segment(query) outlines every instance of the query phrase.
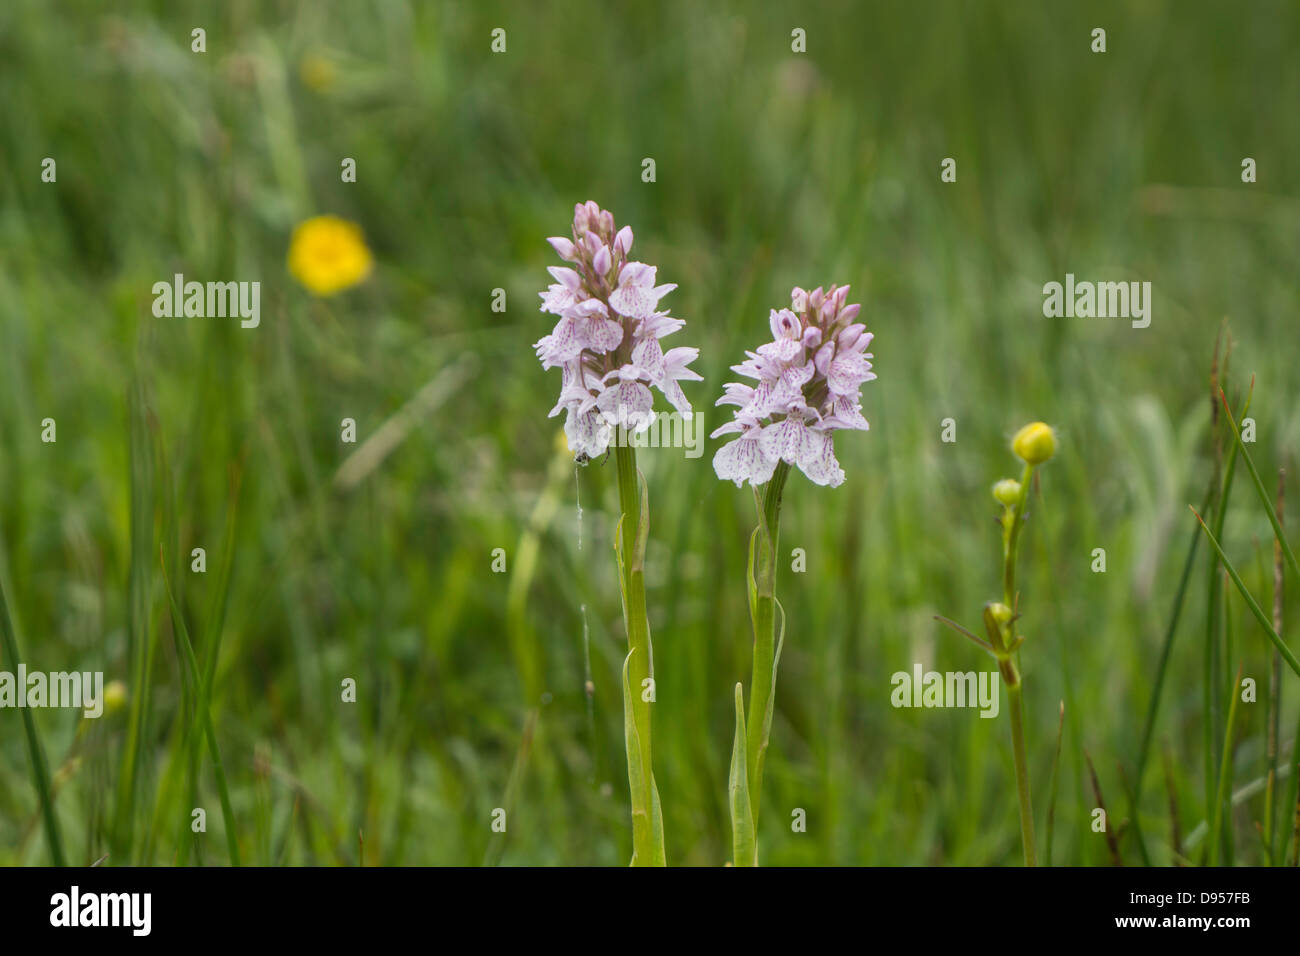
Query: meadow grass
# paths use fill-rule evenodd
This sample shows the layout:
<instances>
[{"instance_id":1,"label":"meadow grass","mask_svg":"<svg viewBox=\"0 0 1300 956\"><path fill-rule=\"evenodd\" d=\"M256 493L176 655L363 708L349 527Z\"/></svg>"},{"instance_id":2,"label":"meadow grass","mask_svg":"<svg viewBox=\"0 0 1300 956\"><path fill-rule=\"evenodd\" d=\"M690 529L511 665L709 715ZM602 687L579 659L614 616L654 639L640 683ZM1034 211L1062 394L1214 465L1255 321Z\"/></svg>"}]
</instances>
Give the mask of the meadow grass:
<instances>
[{"instance_id":1,"label":"meadow grass","mask_svg":"<svg viewBox=\"0 0 1300 956\"><path fill-rule=\"evenodd\" d=\"M1026 758L1046 858L1058 865L1293 862L1300 682L1287 666L1269 690L1275 646L1254 610L1271 606L1273 520L1258 496L1300 446L1295 349L1300 10L1287 1L1058 5L774 3L420 3L171 5L13 2L0 11L0 581L8 611L0 669L98 670L127 684L128 703L87 729L79 710L0 710L0 863L151 864L626 864L631 848L620 682L626 650L613 545L620 498L614 459L575 469L544 416L556 389L529 346L550 328L536 307L555 223L589 197L636 225L638 253L680 284L671 301L702 353L687 393L711 431L728 365L765 334L767 310L812 270L850 283L874 340L876 380L863 395L871 432L837 448L848 482L813 494L793 474L782 511L779 599L798 632L783 648L757 839L764 864L1019 864L1007 728L967 710L894 710L888 701L893 671L982 669L980 650L949 638L932 616L980 606L999 585L987 479L1004 471L1011 425L1041 417L1061 442L1020 544ZM744 585L753 503L712 473L713 441L699 460L654 448L638 457L654 500L643 575L655 656L654 765L670 862L716 866L730 859L735 685L750 677L750 623ZM361 223L376 262L369 281L333 299L313 299L284 268L293 226L323 212ZM1152 281L1153 322L1043 318L1041 287L1066 275ZM261 280L262 323L152 317L150 286L178 272L199 280ZM1232 365L1218 380L1238 410L1252 376L1257 442L1238 447L1224 415L1213 424L1206 390L1225 317ZM339 437L343 417L386 442L362 462ZM1257 490L1226 489L1227 458L1237 450ZM1098 790L1106 795L1112 831L1091 830ZM1239 666L1263 691L1248 704L1232 682ZM1196 504L1220 547L1197 546ZM1107 27L1108 53L1089 53L1089 30ZM193 805L207 808L207 834L187 831ZM207 28L208 53L190 53L190 30ZM808 54L789 51L794 26L808 31ZM1244 156L1259 161L1259 182L1240 182ZM488 51L496 26L508 29L508 53ZM41 183L42 158L57 159L58 183ZM340 182L342 158L357 159L357 183ZM207 549L207 573L190 571L192 548ZM952 156L958 182L940 182L940 160ZM505 548L509 572L492 573L492 549ZM641 182L642 158L656 158L656 183ZM806 549L807 573L790 571L794 547ZM41 442L42 419L57 421L57 443ZM1297 619L1294 585L1277 616Z\"/></svg>"}]
</instances>

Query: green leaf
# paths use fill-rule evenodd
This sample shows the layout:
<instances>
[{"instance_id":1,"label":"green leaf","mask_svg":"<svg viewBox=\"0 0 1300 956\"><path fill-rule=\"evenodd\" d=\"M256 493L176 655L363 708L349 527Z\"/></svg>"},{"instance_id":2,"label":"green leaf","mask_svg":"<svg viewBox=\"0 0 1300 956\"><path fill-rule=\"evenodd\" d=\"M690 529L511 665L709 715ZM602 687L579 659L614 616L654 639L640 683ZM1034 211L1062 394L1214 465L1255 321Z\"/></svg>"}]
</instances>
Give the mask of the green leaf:
<instances>
[{"instance_id":1,"label":"green leaf","mask_svg":"<svg viewBox=\"0 0 1300 956\"><path fill-rule=\"evenodd\" d=\"M652 852L651 865L658 866L666 866L666 854L665 850L661 804L656 782L652 772L650 778L651 804L651 848Z\"/></svg>"},{"instance_id":2,"label":"green leaf","mask_svg":"<svg viewBox=\"0 0 1300 956\"><path fill-rule=\"evenodd\" d=\"M755 568L751 559L751 580L754 584L758 596L769 598L774 596L775 582L775 529L769 527L763 502L755 488L754 493L759 516L759 520L755 532L756 537L751 539L751 554L757 556L757 567Z\"/></svg>"},{"instance_id":3,"label":"green leaf","mask_svg":"<svg viewBox=\"0 0 1300 956\"><path fill-rule=\"evenodd\" d=\"M783 647L786 624L786 618L783 607L779 599L773 598L774 605L780 614L780 621L773 659L770 692L767 699L758 754L758 779L761 780L763 768L765 764L765 755L768 747L774 711L774 704L778 670Z\"/></svg>"},{"instance_id":4,"label":"green leaf","mask_svg":"<svg viewBox=\"0 0 1300 956\"><path fill-rule=\"evenodd\" d=\"M651 773L647 787L647 772L641 761L639 735L634 718L632 690L629 675L629 665L635 648L625 658L622 676L624 701L625 739L629 775L634 850L631 866L665 866L661 811L656 787ZM646 833L649 833L650 859L640 859L635 849L646 841ZM646 804L646 792L650 793L650 804Z\"/></svg>"},{"instance_id":5,"label":"green leaf","mask_svg":"<svg viewBox=\"0 0 1300 956\"><path fill-rule=\"evenodd\" d=\"M648 490L643 473L637 468L637 476L640 488L639 517L630 573L634 574L644 571L645 558L648 535Z\"/></svg>"},{"instance_id":6,"label":"green leaf","mask_svg":"<svg viewBox=\"0 0 1300 956\"><path fill-rule=\"evenodd\" d=\"M759 532L762 526L760 524L751 535L747 571L747 586L752 627L757 625L757 588L754 574L756 545Z\"/></svg>"}]
</instances>

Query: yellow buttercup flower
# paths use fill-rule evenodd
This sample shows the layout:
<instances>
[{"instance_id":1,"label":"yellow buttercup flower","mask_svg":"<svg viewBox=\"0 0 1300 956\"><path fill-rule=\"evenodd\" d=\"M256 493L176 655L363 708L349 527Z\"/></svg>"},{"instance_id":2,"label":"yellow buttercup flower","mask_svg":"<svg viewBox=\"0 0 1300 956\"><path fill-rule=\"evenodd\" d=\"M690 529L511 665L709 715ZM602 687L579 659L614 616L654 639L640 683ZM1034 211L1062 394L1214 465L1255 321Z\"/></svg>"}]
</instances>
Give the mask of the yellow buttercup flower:
<instances>
[{"instance_id":1,"label":"yellow buttercup flower","mask_svg":"<svg viewBox=\"0 0 1300 956\"><path fill-rule=\"evenodd\" d=\"M296 227L291 238L288 256L288 268L292 275L316 296L329 296L360 283L370 274L374 261L358 225L328 214L306 220Z\"/></svg>"}]
</instances>

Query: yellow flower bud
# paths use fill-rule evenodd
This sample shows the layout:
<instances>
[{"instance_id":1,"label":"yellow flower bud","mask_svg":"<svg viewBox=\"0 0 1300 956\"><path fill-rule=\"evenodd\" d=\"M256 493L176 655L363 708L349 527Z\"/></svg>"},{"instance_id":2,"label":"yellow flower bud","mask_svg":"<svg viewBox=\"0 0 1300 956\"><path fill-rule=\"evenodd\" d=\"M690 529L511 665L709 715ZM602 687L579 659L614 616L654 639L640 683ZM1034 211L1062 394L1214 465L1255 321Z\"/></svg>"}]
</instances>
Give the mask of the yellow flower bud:
<instances>
[{"instance_id":1,"label":"yellow flower bud","mask_svg":"<svg viewBox=\"0 0 1300 956\"><path fill-rule=\"evenodd\" d=\"M334 87L337 72L333 62L326 57L318 54L308 54L299 64L299 74L304 85L316 92L321 93L327 92Z\"/></svg>"},{"instance_id":2,"label":"yellow flower bud","mask_svg":"<svg viewBox=\"0 0 1300 956\"><path fill-rule=\"evenodd\" d=\"M1016 480L1007 478L996 482L993 488L993 495L997 501L1008 507L1014 506L1019 499L1021 492L1021 484Z\"/></svg>"},{"instance_id":3,"label":"yellow flower bud","mask_svg":"<svg viewBox=\"0 0 1300 956\"><path fill-rule=\"evenodd\" d=\"M991 602L987 606L995 621L1000 625L1005 625L1010 621L1013 615L1012 609L1006 605L1000 602Z\"/></svg>"},{"instance_id":4,"label":"yellow flower bud","mask_svg":"<svg viewBox=\"0 0 1300 956\"><path fill-rule=\"evenodd\" d=\"M1038 465L1047 461L1054 455L1056 448L1056 439L1053 429L1044 422L1035 422L1024 427L1017 433L1012 442L1012 451L1029 465Z\"/></svg>"},{"instance_id":5,"label":"yellow flower bud","mask_svg":"<svg viewBox=\"0 0 1300 956\"><path fill-rule=\"evenodd\" d=\"M126 686L121 680L111 680L104 688L103 694L104 698L104 710L106 714L111 714L125 707L128 699L128 694Z\"/></svg>"}]
</instances>

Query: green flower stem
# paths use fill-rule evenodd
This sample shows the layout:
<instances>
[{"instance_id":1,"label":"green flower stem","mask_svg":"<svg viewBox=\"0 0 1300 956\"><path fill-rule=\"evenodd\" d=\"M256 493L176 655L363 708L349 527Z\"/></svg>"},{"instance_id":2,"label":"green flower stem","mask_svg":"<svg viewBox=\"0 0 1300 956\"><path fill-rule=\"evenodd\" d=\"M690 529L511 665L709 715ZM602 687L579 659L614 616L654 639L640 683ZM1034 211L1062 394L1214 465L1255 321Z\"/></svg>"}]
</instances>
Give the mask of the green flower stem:
<instances>
[{"instance_id":1,"label":"green flower stem","mask_svg":"<svg viewBox=\"0 0 1300 956\"><path fill-rule=\"evenodd\" d=\"M1017 611L1016 602L1016 562L1020 532L1024 519L1024 510L1032 477L1034 466L1027 463L1020 481L1020 494L1012 512L1012 521L1008 524L1004 522L1004 568L1003 572L1004 594L1003 604ZM1012 624L1012 635L1014 638L1014 624Z\"/></svg>"},{"instance_id":2,"label":"green flower stem","mask_svg":"<svg viewBox=\"0 0 1300 956\"><path fill-rule=\"evenodd\" d=\"M1008 693L1010 708L1012 738L1025 866L1036 866L1035 840L1030 788L1024 740L1021 680L1016 660L1006 659L1000 668ZM1016 566L1020 532L1024 519L1024 510L1035 466L1026 464L1020 483L1021 488L1019 498L1010 510L1009 521L1004 521L1004 567L1003 572L1004 604L1018 613L1016 587ZM1006 647L1018 658L1015 616L1006 625Z\"/></svg>"},{"instance_id":3,"label":"green flower stem","mask_svg":"<svg viewBox=\"0 0 1300 956\"><path fill-rule=\"evenodd\" d=\"M651 703L645 699L648 680L653 679L653 660L644 584L644 560L648 505L642 495L641 480L633 448L621 444L615 449L621 514L618 547L624 615L629 647L624 676L625 712L633 829L633 865L665 865L660 808L652 772Z\"/></svg>"},{"instance_id":4,"label":"green flower stem","mask_svg":"<svg viewBox=\"0 0 1300 956\"><path fill-rule=\"evenodd\" d=\"M1025 866L1030 867L1036 866L1035 834L1032 813L1031 798L1024 741L1021 685L1017 683L1007 685L1010 710L1014 759L1015 764L1023 848Z\"/></svg>"},{"instance_id":5,"label":"green flower stem","mask_svg":"<svg viewBox=\"0 0 1300 956\"><path fill-rule=\"evenodd\" d=\"M790 465L782 460L767 484L759 516L760 523L755 544L752 619L754 631L753 662L750 702L746 724L746 764L751 807L752 826L757 833L763 770L770 729L776 662L776 617L775 572L780 510L784 486L790 471ZM756 848L752 865L757 863ZM745 865L738 859L734 865Z\"/></svg>"}]
</instances>

